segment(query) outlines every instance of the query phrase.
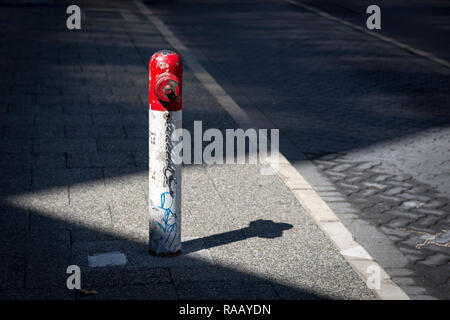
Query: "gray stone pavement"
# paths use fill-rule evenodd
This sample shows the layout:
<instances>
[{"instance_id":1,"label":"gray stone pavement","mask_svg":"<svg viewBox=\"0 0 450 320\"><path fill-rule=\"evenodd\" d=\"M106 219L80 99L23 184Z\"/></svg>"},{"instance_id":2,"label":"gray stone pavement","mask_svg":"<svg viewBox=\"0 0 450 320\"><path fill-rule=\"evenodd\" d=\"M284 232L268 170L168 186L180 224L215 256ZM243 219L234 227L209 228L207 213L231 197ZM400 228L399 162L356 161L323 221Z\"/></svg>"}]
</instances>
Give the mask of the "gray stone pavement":
<instances>
[{"instance_id":1,"label":"gray stone pavement","mask_svg":"<svg viewBox=\"0 0 450 320\"><path fill-rule=\"evenodd\" d=\"M408 295L415 299L449 298L450 252L448 238L450 206L450 152L448 130L450 122L449 102L450 74L448 69L353 29L280 1L243 1L239 3L226 1L178 1L174 4L148 3L152 9L199 58L201 63L244 109L256 108L267 116L280 131L280 150L328 203L357 239L386 270ZM305 158L313 161L324 174L311 171L304 164ZM412 31L408 37L424 40Z\"/></svg>"},{"instance_id":2,"label":"gray stone pavement","mask_svg":"<svg viewBox=\"0 0 450 320\"><path fill-rule=\"evenodd\" d=\"M147 254L148 210L148 183L147 62L154 52L167 46L162 37L130 2L109 1L79 2L84 14L81 31L66 30L66 4L48 1L40 5L25 5L18 2L0 5L1 127L0 152L0 252L0 299L7 299L348 299L372 299L376 298L277 176L261 176L258 165L185 165L183 173L183 255L173 259L154 258ZM194 120L202 120L204 128L214 127L222 130L236 126L231 118L195 79L187 64L184 76L184 97L183 125L192 132ZM89 268L87 256L110 251L125 252L128 263L122 267ZM97 291L93 296L67 290L66 269L71 263L81 266L83 289Z\"/></svg>"}]
</instances>

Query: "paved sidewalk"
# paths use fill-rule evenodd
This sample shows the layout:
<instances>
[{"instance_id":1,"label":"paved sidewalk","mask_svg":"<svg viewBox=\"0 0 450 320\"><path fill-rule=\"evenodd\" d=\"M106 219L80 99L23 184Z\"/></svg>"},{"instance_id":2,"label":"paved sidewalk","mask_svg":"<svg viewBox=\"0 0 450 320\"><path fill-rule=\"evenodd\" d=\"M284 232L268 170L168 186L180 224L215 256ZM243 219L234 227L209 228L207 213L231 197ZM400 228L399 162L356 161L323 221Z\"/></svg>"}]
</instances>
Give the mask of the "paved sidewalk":
<instances>
[{"instance_id":1,"label":"paved sidewalk","mask_svg":"<svg viewBox=\"0 0 450 320\"><path fill-rule=\"evenodd\" d=\"M111 1L79 2L83 11L82 30L69 32L66 28L66 5L49 2L45 5L0 4L0 54L1 76L0 203L0 298L5 299L272 299L372 299L376 298L277 176L261 176L258 165L185 165L183 173L183 256L171 259L154 258L147 254L148 210L148 182L147 63L153 52L168 46L159 33L130 2ZM189 67L185 64L183 126L193 132L193 120L203 120L203 128L235 128L236 124L194 77ZM129 261L125 267L90 268L87 264L88 255L113 251L125 252ZM80 265L82 272L82 288L97 291L94 295L84 295L68 290L66 268L72 264Z\"/></svg>"},{"instance_id":2,"label":"paved sidewalk","mask_svg":"<svg viewBox=\"0 0 450 320\"><path fill-rule=\"evenodd\" d=\"M227 1L178 1L176 11L171 4L153 3L148 4L196 55L203 57L200 61L225 89L244 109L257 109L272 121L274 127L280 128L281 151L327 202L356 238L393 278L407 294L416 299L449 298L450 272L449 258L450 200L449 98L450 78L449 69L363 33L282 1L247 1L238 3ZM317 165L313 171L304 161L312 160Z\"/></svg>"}]
</instances>

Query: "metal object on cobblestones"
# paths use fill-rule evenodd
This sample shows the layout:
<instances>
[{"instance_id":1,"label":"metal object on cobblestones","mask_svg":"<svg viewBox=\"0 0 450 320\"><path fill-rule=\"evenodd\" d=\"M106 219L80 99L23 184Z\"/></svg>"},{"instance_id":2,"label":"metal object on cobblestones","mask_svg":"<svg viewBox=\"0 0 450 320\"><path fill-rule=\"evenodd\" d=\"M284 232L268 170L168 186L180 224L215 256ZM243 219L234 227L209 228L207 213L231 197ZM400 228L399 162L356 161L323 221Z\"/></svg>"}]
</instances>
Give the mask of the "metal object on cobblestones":
<instances>
[{"instance_id":1,"label":"metal object on cobblestones","mask_svg":"<svg viewBox=\"0 0 450 320\"><path fill-rule=\"evenodd\" d=\"M182 63L180 57L174 52L167 50L160 50L151 57L149 65L149 202L150 212L149 235L149 252L154 255L165 256L172 256L181 252L181 161L176 161L177 155L173 154L173 149L178 140L176 130L182 128Z\"/></svg>"}]
</instances>

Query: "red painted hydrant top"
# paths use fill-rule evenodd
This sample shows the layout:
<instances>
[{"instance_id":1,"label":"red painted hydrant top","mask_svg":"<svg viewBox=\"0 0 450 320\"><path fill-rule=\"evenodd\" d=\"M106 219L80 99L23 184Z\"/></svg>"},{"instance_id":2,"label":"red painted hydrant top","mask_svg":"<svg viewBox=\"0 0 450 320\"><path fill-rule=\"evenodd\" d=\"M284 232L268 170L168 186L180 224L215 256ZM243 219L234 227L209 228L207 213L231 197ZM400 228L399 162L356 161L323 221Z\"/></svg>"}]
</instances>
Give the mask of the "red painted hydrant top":
<instances>
[{"instance_id":1,"label":"red painted hydrant top","mask_svg":"<svg viewBox=\"0 0 450 320\"><path fill-rule=\"evenodd\" d=\"M177 53L169 50L162 50L155 53L151 58L149 64L149 109L157 111L176 111L182 109L182 75L183 69L181 59Z\"/></svg>"}]
</instances>

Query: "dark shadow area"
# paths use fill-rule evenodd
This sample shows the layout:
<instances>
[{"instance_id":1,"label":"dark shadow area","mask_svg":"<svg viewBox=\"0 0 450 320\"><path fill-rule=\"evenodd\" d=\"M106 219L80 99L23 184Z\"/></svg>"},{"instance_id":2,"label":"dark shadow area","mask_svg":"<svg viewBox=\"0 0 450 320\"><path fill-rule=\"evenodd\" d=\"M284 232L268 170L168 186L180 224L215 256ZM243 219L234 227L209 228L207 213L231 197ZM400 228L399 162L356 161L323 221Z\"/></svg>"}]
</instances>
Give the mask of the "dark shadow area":
<instances>
[{"instance_id":1,"label":"dark shadow area","mask_svg":"<svg viewBox=\"0 0 450 320\"><path fill-rule=\"evenodd\" d=\"M178 299L331 299L310 291L280 284L263 277L219 265L196 261L192 258L185 257L183 265L170 267L170 275L167 267L149 267L130 260L127 265L122 267L87 268L87 255L99 252L83 250L84 241L73 242L73 237L81 237L87 241L97 241L101 244L107 243L113 248L121 248L124 253L128 254L127 249L147 255L147 245L140 241L132 240L102 231L46 216L34 211L23 210L2 204L0 208L1 215L0 234L2 262L0 266L0 299ZM257 220L250 223L249 227L191 241L203 241L206 248L210 248L256 236L267 238L281 237L283 231L292 228L291 224L277 223L268 220ZM66 268L73 264L80 265L82 273L82 290L96 290L96 294L87 295L67 289L66 284L67 277ZM39 228L28 225L28 221L39 222ZM191 247L193 243L183 242L183 247ZM102 250L100 245L96 250Z\"/></svg>"}]
</instances>

